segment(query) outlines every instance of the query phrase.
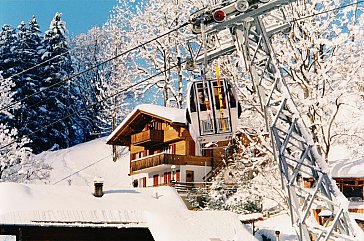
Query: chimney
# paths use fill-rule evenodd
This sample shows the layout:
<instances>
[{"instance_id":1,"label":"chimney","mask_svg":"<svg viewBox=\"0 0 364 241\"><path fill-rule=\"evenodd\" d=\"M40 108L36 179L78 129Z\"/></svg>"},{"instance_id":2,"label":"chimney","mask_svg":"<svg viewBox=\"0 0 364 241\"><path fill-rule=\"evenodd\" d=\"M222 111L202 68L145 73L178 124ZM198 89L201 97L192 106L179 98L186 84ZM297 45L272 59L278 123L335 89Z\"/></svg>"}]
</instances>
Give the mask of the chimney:
<instances>
[{"instance_id":1,"label":"chimney","mask_svg":"<svg viewBox=\"0 0 364 241\"><path fill-rule=\"evenodd\" d=\"M102 197L103 195L103 179L100 177L98 177L94 179L94 191L93 195L96 197Z\"/></svg>"}]
</instances>

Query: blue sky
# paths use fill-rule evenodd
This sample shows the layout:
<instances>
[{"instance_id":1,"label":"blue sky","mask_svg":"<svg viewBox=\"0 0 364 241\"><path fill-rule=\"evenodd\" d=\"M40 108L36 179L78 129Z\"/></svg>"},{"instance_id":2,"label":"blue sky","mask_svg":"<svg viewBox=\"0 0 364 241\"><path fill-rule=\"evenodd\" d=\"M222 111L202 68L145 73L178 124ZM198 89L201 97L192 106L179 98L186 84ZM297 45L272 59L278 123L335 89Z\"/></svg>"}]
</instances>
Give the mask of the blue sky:
<instances>
[{"instance_id":1,"label":"blue sky","mask_svg":"<svg viewBox=\"0 0 364 241\"><path fill-rule=\"evenodd\" d=\"M6 24L10 24L14 27L17 27L21 21L28 22L34 14L35 15L41 28L42 33L49 28L49 25L56 12L62 12L62 19L66 22L66 26L69 31L69 35L72 36L87 32L93 25L101 26L107 19L113 6L116 4L116 0L0 0L0 26Z\"/></svg>"}]
</instances>

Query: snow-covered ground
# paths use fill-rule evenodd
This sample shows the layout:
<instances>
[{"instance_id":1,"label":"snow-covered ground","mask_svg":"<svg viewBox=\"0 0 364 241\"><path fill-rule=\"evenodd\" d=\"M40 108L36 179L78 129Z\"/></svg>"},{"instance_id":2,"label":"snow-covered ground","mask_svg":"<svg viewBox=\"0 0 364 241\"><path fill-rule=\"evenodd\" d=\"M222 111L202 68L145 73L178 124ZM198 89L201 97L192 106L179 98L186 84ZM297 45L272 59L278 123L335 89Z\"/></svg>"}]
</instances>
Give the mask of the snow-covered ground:
<instances>
[{"instance_id":1,"label":"snow-covered ground","mask_svg":"<svg viewBox=\"0 0 364 241\"><path fill-rule=\"evenodd\" d=\"M37 157L42 159L52 167L49 178L47 182L51 185L61 186L81 186L88 186L90 191L95 177L103 177L105 190L117 190L124 189L126 190L131 188L131 179L128 175L129 171L129 154L127 149L121 149L119 157L116 162L112 162L112 147L106 144L106 138L101 138L63 150L42 153ZM280 214L255 223L255 237L259 240L263 241L263 236L272 240L276 240L276 231L280 232L279 238L282 240L292 241L297 240L295 232L290 223L290 217L286 214ZM195 220L209 219L209 215L200 217L196 214L187 218L191 221ZM162 216L152 216L147 218L151 220L158 219L161 223L163 220ZM231 215L222 214L221 218L230 219ZM151 225L150 229L156 229L159 227ZM251 225L246 225L247 229L251 230ZM190 237L197 235L191 232ZM217 229L220 227L215 227L211 224L213 229ZM0 240L13 240L11 239L2 239L0 236ZM211 213L212 216L217 215L216 213Z\"/></svg>"},{"instance_id":2,"label":"snow-covered ground","mask_svg":"<svg viewBox=\"0 0 364 241\"><path fill-rule=\"evenodd\" d=\"M127 189L131 189L131 179L128 175L129 171L129 154L127 149L121 149L119 159L115 162L112 161L112 147L106 144L106 138L101 138L69 148L57 151L44 152L37 156L44 160L47 164L51 166L50 176L47 182L51 185L64 186L87 186L91 188L95 177L103 177L105 190ZM275 240L274 232L278 229L281 233L281 240L296 240L295 232L291 227L288 215L278 215L267 220L255 222L255 226L257 231L255 236L262 241L262 235ZM188 219L204 219L204 216L198 217L194 215ZM231 217L224 214L220 217L229 219ZM247 229L251 231L251 225L246 225ZM218 229L222 227L212 227ZM193 233L189 234L192 238ZM159 217L150 217L152 219ZM158 227L149 227L153 229Z\"/></svg>"},{"instance_id":3,"label":"snow-covered ground","mask_svg":"<svg viewBox=\"0 0 364 241\"><path fill-rule=\"evenodd\" d=\"M48 181L49 184L54 185L66 185L89 186L93 185L93 181L95 177L102 177L106 188L131 188L131 180L128 175L129 171L129 153L126 148L119 148L119 157L117 161L113 163L112 156L112 146L106 144L105 138L100 138L95 140L77 145L73 147L57 151L44 152L38 155L37 158L43 159L45 163L52 167Z\"/></svg>"},{"instance_id":4,"label":"snow-covered ground","mask_svg":"<svg viewBox=\"0 0 364 241\"><path fill-rule=\"evenodd\" d=\"M77 189L83 190L83 186L87 186L86 192L90 193L93 183L94 177L102 177L104 181L104 190L116 190L121 189L130 190L131 186L131 179L128 175L129 171L129 154L127 150L122 151L119 158L116 162L112 162L112 151L111 146L105 144L105 138L95 140L62 150L42 153L37 157L42 159L52 167L48 183L54 187L49 187L50 190L61 190L66 189L70 185ZM210 233L222 234L225 228L227 233L235 232L229 229L236 228L236 219L232 220L232 216L226 212L189 212L182 217L176 218L176 222L181 222L179 226L191 231L186 234L189 240L193 240L193 237L201 237ZM276 240L274 234L278 229L281 233L281 240L296 240L293 229L290 224L288 215L279 215L263 221L255 222L256 231L256 237L262 241L262 234L266 237ZM171 229L167 232L158 232L161 226L167 226L171 217L164 218L171 213L166 211L167 206L162 205L166 213L157 215L149 210L146 219L155 221L150 221L150 228L153 233L158 236L157 239L163 239L167 236L175 235L178 230ZM211 222L217 218L231 224L224 227L219 226L217 222ZM43 192L37 186L29 187L35 192ZM251 225L245 225L249 233L251 230ZM236 237L228 237L232 240L240 240ZM203 230L206 226L210 227L212 230ZM114 192L114 196L126 194L119 194ZM41 207L45 205L40 204L37 206ZM177 212L180 209L173 208ZM203 225L203 223L209 223L209 225ZM0 239L1 240L13 240L11 239ZM67 191L61 191L62 194ZM91 195L85 194L86 197ZM245 234L246 239L248 234ZM184 219L187 218L188 222Z\"/></svg>"},{"instance_id":5,"label":"snow-covered ground","mask_svg":"<svg viewBox=\"0 0 364 241\"><path fill-rule=\"evenodd\" d=\"M111 189L122 188L130 189L131 185L131 179L128 175L129 171L129 152L126 150L121 151L120 156L116 162L112 162L112 147L106 144L106 138L101 138L63 150L42 153L37 157L42 159L53 168L50 173L49 184L62 185L92 186L94 177L102 177L104 180L105 190ZM273 241L275 240L275 231L281 231L280 240L293 241L297 239L294 230L291 226L288 214L282 214L255 223L255 228L257 231L255 235L259 240L263 240L263 236L269 238ZM251 225L246 225L247 229L251 231Z\"/></svg>"},{"instance_id":6,"label":"snow-covered ground","mask_svg":"<svg viewBox=\"0 0 364 241\"><path fill-rule=\"evenodd\" d=\"M276 231L279 231L279 240L284 241L296 241L297 239L296 233L293 227L292 227L289 215L286 213L282 213L270 217L270 218L255 223L255 231L256 229L255 237L256 237L260 240L264 240L263 236L273 241L277 240Z\"/></svg>"}]
</instances>

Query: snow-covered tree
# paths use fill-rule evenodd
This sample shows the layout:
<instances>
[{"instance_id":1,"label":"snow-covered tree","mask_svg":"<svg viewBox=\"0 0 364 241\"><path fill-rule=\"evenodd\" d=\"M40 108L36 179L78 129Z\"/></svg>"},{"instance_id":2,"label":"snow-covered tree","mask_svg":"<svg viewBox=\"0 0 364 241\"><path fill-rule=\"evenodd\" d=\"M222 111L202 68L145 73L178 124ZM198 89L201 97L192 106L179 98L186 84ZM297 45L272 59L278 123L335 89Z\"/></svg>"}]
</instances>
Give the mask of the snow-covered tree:
<instances>
[{"instance_id":1,"label":"snow-covered tree","mask_svg":"<svg viewBox=\"0 0 364 241\"><path fill-rule=\"evenodd\" d=\"M0 66L0 70L3 71L3 77L6 78L12 75L17 73L17 69L16 69L18 58L16 50L18 43L18 38L16 32L16 30L9 25L5 23L2 27L0 35L0 59L1 57Z\"/></svg>"},{"instance_id":2,"label":"snow-covered tree","mask_svg":"<svg viewBox=\"0 0 364 241\"><path fill-rule=\"evenodd\" d=\"M183 107L183 86L189 74L182 66L181 62L189 55L187 41L192 35L189 28L181 28L144 46L133 52L131 56L138 64L138 68L134 70L134 79L150 78L149 80L138 87L137 93L144 97L149 96L153 102L161 102L160 96L163 96L163 104L168 106ZM198 9L203 8L207 2L216 2L214 1L201 1L187 0L173 1L171 0L165 1L157 0L159 1L141 2L133 7L127 5L120 1L120 4L113 9L113 13L110 18L110 25L116 25L118 28L122 25L128 40L133 44L130 46L136 46L178 27L188 21L190 14ZM163 71L163 73L152 78L155 74Z\"/></svg>"},{"instance_id":3,"label":"snow-covered tree","mask_svg":"<svg viewBox=\"0 0 364 241\"><path fill-rule=\"evenodd\" d=\"M85 140L91 140L100 136L101 130L99 129L98 118L101 107L98 103L98 98L101 82L101 78L103 66L92 69L92 67L103 60L103 53L104 55L103 47L105 42L104 39L104 31L98 27L94 27L86 34L81 34L75 37L72 42L72 46L76 50L72 52L73 66L76 72L79 72L91 69L75 79L80 93L80 99L78 99L80 105L80 109L86 109L78 114L82 129L85 134Z\"/></svg>"},{"instance_id":4,"label":"snow-covered tree","mask_svg":"<svg viewBox=\"0 0 364 241\"><path fill-rule=\"evenodd\" d=\"M284 194L280 186L280 176L276 169L276 164L273 160L268 145L268 135L259 135L258 132L252 133L245 129L244 132L240 132L234 135L228 149L225 161L228 164L222 168L214 177L206 199L205 208L217 210L229 210L238 213L249 213L276 210L282 210L286 209Z\"/></svg>"},{"instance_id":5,"label":"snow-covered tree","mask_svg":"<svg viewBox=\"0 0 364 241\"><path fill-rule=\"evenodd\" d=\"M280 35L276 37L273 43L278 58L299 108L311 131L314 140L323 156L327 161L332 145L345 139L346 145L349 149L352 143L363 142L362 136L364 128L355 133L345 131L357 125L349 122L339 121L344 116L355 116L357 111L361 109L360 96L362 91L358 86L363 75L362 48L359 37L363 27L362 17L356 13L357 7L353 5L332 11L328 11L356 1L312 1L308 3L304 1L298 1L291 7L287 8L287 12L291 19L295 20L292 25L292 31L287 35ZM309 15L316 15L312 17L296 20Z\"/></svg>"},{"instance_id":6,"label":"snow-covered tree","mask_svg":"<svg viewBox=\"0 0 364 241\"><path fill-rule=\"evenodd\" d=\"M16 51L19 59L17 63L19 71L25 71L24 73L20 73L15 79L15 87L13 88L15 93L14 98L15 101L20 101L20 107L14 111L15 120L13 124L18 130L20 136L28 135L39 128L38 123L39 104L42 100L39 95L34 94L40 90L40 85L42 81L42 74L39 67L34 67L41 62L41 54L43 49L39 26L35 17L33 16L29 23L29 28L23 21L18 27L18 44Z\"/></svg>"},{"instance_id":7,"label":"snow-covered tree","mask_svg":"<svg viewBox=\"0 0 364 241\"><path fill-rule=\"evenodd\" d=\"M5 23L2 27L0 34L0 70L3 77L7 78L19 72L18 63L17 65L19 59L16 50L18 42L18 37L16 33L16 30L9 25ZM0 114L0 123L9 122L11 117L13 121L14 120L13 116L6 115ZM14 81L18 80L15 76Z\"/></svg>"},{"instance_id":8,"label":"snow-covered tree","mask_svg":"<svg viewBox=\"0 0 364 241\"><path fill-rule=\"evenodd\" d=\"M122 54L126 50L130 49L132 44L125 33L124 25L119 27L114 25L106 24L103 28L105 35L106 43L104 47L104 59L114 59L107 63L103 68L101 78L100 77L101 83L99 86L99 94L98 99L99 101L104 100L100 103L101 110L98 117L99 121L99 126L103 133L110 133L111 130L115 129L117 124L121 122L128 112L128 108L132 108L133 93L129 86L133 83L135 72L132 71L136 69L135 61L130 53Z\"/></svg>"},{"instance_id":9,"label":"snow-covered tree","mask_svg":"<svg viewBox=\"0 0 364 241\"><path fill-rule=\"evenodd\" d=\"M126 108L133 100L132 92L128 88L132 82L131 77L130 66L134 64L129 55L121 55L121 53L129 48L130 42L125 40L123 36L123 29L105 24L102 28L94 27L86 34L82 34L76 37L73 42L75 49L73 56L74 68L78 71L83 71L91 69L79 77L77 83L81 93L81 106L86 110L79 114L80 119L84 124L84 131L88 133L88 138L92 139L109 134L127 113ZM114 59L104 63L95 68L94 66L109 59Z\"/></svg>"},{"instance_id":10,"label":"snow-covered tree","mask_svg":"<svg viewBox=\"0 0 364 241\"><path fill-rule=\"evenodd\" d=\"M45 50L41 57L42 61L49 61L42 70L43 76L43 80L41 84L41 88L46 88L57 84L57 85L43 92L41 97L42 101L38 107L41 111L38 115L37 127L46 127L37 132L32 138L33 139L32 146L35 153L45 150L63 148L71 146L76 138L75 132L75 128L72 123L72 119L64 118L74 112L73 107L75 99L73 88L73 80L63 81L73 74L71 58L69 53L68 40L66 34L67 30L65 24L61 19L61 13L56 13L50 25L50 29L45 32L43 43Z\"/></svg>"},{"instance_id":11,"label":"snow-covered tree","mask_svg":"<svg viewBox=\"0 0 364 241\"><path fill-rule=\"evenodd\" d=\"M38 160L33 156L32 151L28 146L29 142L29 139L20 137L16 128L7 126L6 123L0 123L0 138L1 142L0 151L0 182L7 181L24 182L36 179L45 179L48 175L49 167L40 160ZM4 107L12 103L14 94L11 90L15 85L10 79L4 79L0 73L0 108L3 109L1 114L8 115L12 115ZM18 106L14 106L15 109Z\"/></svg>"}]
</instances>

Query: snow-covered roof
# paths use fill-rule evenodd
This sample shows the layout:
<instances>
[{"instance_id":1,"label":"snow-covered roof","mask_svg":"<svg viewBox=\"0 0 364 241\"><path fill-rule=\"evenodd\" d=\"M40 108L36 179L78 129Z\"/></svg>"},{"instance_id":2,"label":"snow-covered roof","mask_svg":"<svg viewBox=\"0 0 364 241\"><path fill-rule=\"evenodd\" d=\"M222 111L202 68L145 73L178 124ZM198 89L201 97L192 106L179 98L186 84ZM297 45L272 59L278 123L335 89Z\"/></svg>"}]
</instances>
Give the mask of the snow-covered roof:
<instances>
[{"instance_id":1,"label":"snow-covered roof","mask_svg":"<svg viewBox=\"0 0 364 241\"><path fill-rule=\"evenodd\" d=\"M240 214L239 216L239 220L242 222L248 222L252 221L263 220L263 214L261 213L253 213L249 214Z\"/></svg>"},{"instance_id":2,"label":"snow-covered roof","mask_svg":"<svg viewBox=\"0 0 364 241\"><path fill-rule=\"evenodd\" d=\"M345 159L341 159L341 160L330 161L329 164L332 177L337 178L364 178L364 159L354 160Z\"/></svg>"},{"instance_id":3,"label":"snow-covered roof","mask_svg":"<svg viewBox=\"0 0 364 241\"><path fill-rule=\"evenodd\" d=\"M122 122L108 137L106 141L107 142L108 142L124 128L129 125L132 120L135 116L136 114L140 113L148 115L168 121L172 123L176 123L185 124L186 120L185 109L172 108L150 104L142 104L135 107L132 112L127 115L127 116Z\"/></svg>"},{"instance_id":4,"label":"snow-covered roof","mask_svg":"<svg viewBox=\"0 0 364 241\"><path fill-rule=\"evenodd\" d=\"M0 226L7 225L63 226L92 227L141 227L148 228L156 241L172 240L176 241L197 240L210 240L214 238L218 240L256 240L240 222L237 215L230 212L212 211L206 211L197 212L188 210L182 200L173 188L167 187L115 190L106 190L101 198L94 197L89 187L72 186L36 185L9 183L0 183Z\"/></svg>"},{"instance_id":5,"label":"snow-covered roof","mask_svg":"<svg viewBox=\"0 0 364 241\"><path fill-rule=\"evenodd\" d=\"M161 106L150 104L141 104L136 107L133 111L133 112L138 110L151 115L160 117L164 119L168 120L174 123L186 123L185 109L181 109L168 107Z\"/></svg>"}]
</instances>

